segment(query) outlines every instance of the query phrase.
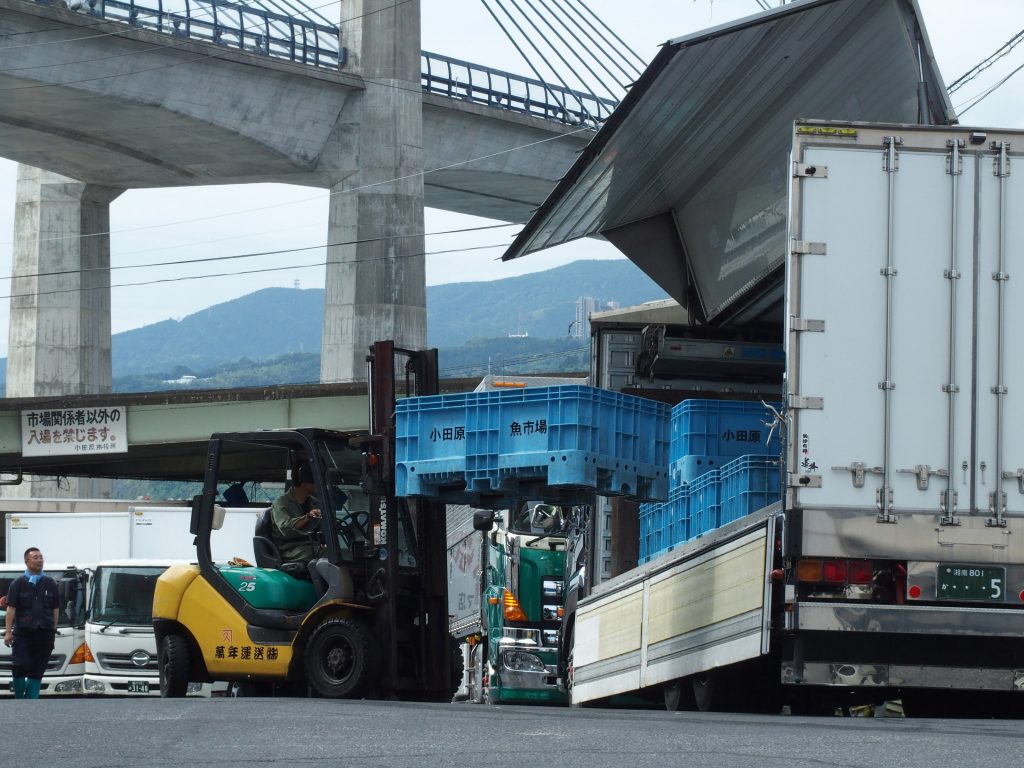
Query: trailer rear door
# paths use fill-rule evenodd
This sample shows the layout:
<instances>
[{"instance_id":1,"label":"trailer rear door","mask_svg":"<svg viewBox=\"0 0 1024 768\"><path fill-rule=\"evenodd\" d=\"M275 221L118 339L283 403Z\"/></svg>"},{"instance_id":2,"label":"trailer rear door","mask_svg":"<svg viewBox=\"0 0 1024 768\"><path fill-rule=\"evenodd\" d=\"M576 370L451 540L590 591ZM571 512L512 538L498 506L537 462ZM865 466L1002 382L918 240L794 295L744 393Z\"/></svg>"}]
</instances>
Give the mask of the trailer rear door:
<instances>
[{"instance_id":1,"label":"trailer rear door","mask_svg":"<svg viewBox=\"0 0 1024 768\"><path fill-rule=\"evenodd\" d=\"M876 514L884 521L905 512L932 511L949 523L961 515L986 515L995 526L1024 513L1024 442L1016 439L1017 425L1024 424L1024 363L1014 352L1014 331L1024 326L1024 185L1018 149L1024 148L1024 136L959 128L879 127L801 122L795 128L787 285L787 390L790 410L789 483L793 507L842 508Z\"/></svg>"}]
</instances>

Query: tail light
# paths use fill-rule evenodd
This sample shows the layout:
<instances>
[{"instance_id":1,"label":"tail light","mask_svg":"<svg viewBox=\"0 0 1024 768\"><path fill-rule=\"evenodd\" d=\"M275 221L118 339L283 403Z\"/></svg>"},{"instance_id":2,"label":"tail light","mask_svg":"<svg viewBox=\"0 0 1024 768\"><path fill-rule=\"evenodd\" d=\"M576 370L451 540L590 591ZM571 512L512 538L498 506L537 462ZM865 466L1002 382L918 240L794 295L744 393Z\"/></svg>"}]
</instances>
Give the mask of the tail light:
<instances>
[{"instance_id":1,"label":"tail light","mask_svg":"<svg viewBox=\"0 0 1024 768\"><path fill-rule=\"evenodd\" d=\"M873 560L859 560L804 558L798 561L796 572L797 581L805 583L848 584L868 584L873 581L875 569Z\"/></svg>"},{"instance_id":2,"label":"tail light","mask_svg":"<svg viewBox=\"0 0 1024 768\"><path fill-rule=\"evenodd\" d=\"M505 590L503 600L504 618L509 621L526 621L528 620L517 599L509 590Z\"/></svg>"}]
</instances>

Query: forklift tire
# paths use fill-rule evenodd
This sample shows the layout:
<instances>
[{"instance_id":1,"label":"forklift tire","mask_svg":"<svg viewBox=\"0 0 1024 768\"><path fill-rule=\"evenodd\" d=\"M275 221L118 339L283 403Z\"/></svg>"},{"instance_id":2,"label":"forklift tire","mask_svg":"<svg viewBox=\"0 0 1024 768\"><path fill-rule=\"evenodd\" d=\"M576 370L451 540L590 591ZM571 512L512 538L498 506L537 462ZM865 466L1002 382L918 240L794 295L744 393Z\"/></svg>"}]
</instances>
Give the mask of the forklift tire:
<instances>
[{"instance_id":1,"label":"forklift tire","mask_svg":"<svg viewBox=\"0 0 1024 768\"><path fill-rule=\"evenodd\" d=\"M309 682L319 695L328 698L356 698L362 695L371 684L377 669L377 646L368 628L360 622L346 619L328 619L321 623L313 632L306 646L305 655L306 674Z\"/></svg>"},{"instance_id":2,"label":"forklift tire","mask_svg":"<svg viewBox=\"0 0 1024 768\"><path fill-rule=\"evenodd\" d=\"M168 634L163 637L158 654L160 689L161 698L182 698L186 696L188 686L189 650L186 639L181 634Z\"/></svg>"}]
</instances>

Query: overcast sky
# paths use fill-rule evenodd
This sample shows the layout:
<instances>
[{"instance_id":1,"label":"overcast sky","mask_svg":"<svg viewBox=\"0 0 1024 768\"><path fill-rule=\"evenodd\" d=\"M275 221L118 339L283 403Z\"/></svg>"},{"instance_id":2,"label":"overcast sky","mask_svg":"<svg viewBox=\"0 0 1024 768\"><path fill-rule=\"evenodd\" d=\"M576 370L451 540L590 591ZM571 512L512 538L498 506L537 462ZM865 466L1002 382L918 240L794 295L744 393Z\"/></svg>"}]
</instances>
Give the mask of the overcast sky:
<instances>
[{"instance_id":1,"label":"overcast sky","mask_svg":"<svg viewBox=\"0 0 1024 768\"><path fill-rule=\"evenodd\" d=\"M279 184L127 191L111 205L112 263L114 267L320 244L326 241L327 191ZM112 289L112 325L115 333L169 318L179 318L200 309L269 286L323 287L323 266L298 267L259 275L230 276ZM952 82L1024 27L1024 0L918 0L945 82ZM757 0L589 0L589 6L648 62L663 41L760 11ZM427 257L427 284L490 280L551 268L577 259L621 257L610 245L586 240L502 264L498 259L516 230L510 228L481 233L427 237L427 251L490 245L495 248ZM423 49L526 75L531 73L478 0L422 0ZM1020 73L963 116L963 125L1024 129L1024 73ZM0 278L0 296L9 293L16 164L0 158ZM171 268L114 269L113 285L163 278L280 266L280 258L265 257L230 266L184 265ZM952 100L957 107L1024 64L1024 48L1022 44ZM483 225L493 222L427 209L426 233ZM9 301L0 298L0 355L6 355ZM323 262L323 252L311 251L287 257L299 265Z\"/></svg>"}]
</instances>

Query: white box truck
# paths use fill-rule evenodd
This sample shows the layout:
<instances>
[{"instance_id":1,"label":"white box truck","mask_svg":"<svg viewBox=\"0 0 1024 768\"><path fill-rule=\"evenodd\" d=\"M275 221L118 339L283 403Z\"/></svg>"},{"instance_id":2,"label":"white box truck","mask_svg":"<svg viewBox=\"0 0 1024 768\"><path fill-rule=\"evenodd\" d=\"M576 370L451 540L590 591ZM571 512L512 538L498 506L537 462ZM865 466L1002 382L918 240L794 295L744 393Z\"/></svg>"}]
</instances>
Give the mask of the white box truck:
<instances>
[{"instance_id":1,"label":"white box truck","mask_svg":"<svg viewBox=\"0 0 1024 768\"><path fill-rule=\"evenodd\" d=\"M190 533L191 509L187 507L133 506L128 516L129 558L99 562L92 573L85 629L85 642L88 649L83 675L84 693L92 695L139 696L159 696L159 675L157 651L152 621L152 602L156 581L167 568L176 563L196 561L194 538ZM262 509L250 508L224 509L223 524L211 535L211 549L214 562L226 562L236 557L254 563L253 539L257 518ZM210 696L210 684L193 683L189 685L188 695Z\"/></svg>"},{"instance_id":2,"label":"white box truck","mask_svg":"<svg viewBox=\"0 0 1024 768\"><path fill-rule=\"evenodd\" d=\"M1014 329L1024 328L1024 133L963 128L797 121L793 134L785 275L782 500L686 542L660 557L595 586L569 612L564 628L563 676L575 705L636 691L661 696L671 708L776 710L786 702L797 712L832 712L836 706L901 698L907 714L1021 714L1024 706L1024 447L1015 432L1024 421L1024 358L1013 354Z\"/></svg>"}]
</instances>

